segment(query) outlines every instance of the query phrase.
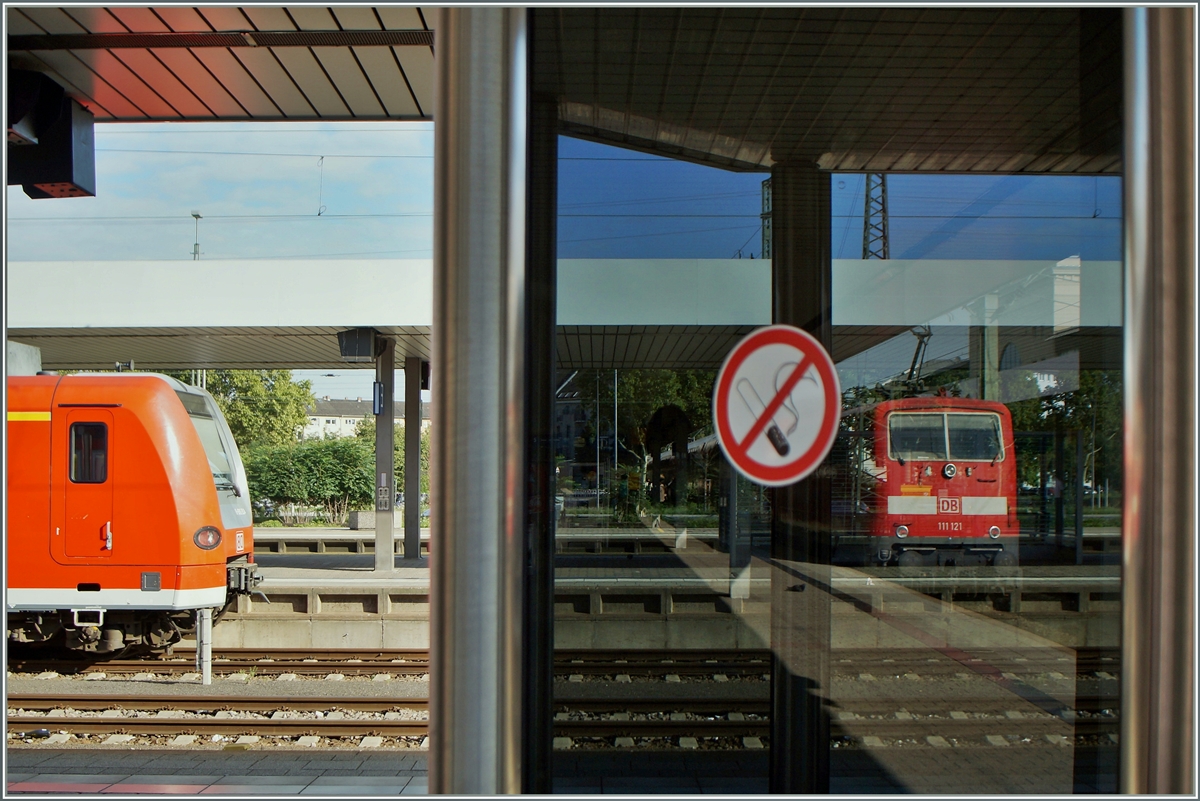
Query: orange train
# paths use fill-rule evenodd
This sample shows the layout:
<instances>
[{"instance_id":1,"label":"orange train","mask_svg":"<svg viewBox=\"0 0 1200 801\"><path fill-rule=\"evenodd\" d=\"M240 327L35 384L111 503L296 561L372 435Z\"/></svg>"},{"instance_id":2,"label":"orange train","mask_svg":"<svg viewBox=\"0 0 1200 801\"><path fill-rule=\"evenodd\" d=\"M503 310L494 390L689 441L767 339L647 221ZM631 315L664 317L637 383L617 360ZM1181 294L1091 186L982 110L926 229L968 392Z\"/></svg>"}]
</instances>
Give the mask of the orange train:
<instances>
[{"instance_id":1,"label":"orange train","mask_svg":"<svg viewBox=\"0 0 1200 801\"><path fill-rule=\"evenodd\" d=\"M199 609L223 609L237 594L252 592L259 578L253 560L252 512L245 471L229 427L211 394L162 375L141 373L17 376L7 378L7 631L10 644L59 645L82 653L103 654L168 647L194 628Z\"/></svg>"}]
</instances>

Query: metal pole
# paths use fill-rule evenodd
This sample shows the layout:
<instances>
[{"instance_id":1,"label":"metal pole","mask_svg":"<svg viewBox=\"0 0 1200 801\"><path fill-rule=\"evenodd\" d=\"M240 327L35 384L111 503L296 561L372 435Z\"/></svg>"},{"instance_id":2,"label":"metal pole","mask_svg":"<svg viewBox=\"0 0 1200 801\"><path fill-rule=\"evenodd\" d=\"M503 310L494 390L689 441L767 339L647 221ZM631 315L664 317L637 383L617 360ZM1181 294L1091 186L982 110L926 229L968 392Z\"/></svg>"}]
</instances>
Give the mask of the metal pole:
<instances>
[{"instance_id":1,"label":"metal pole","mask_svg":"<svg viewBox=\"0 0 1200 801\"><path fill-rule=\"evenodd\" d=\"M599 406L600 402L599 374L597 371L596 378L596 411L594 423L595 427L594 431L596 452L596 476L595 480L596 506L598 512L600 508L600 470L601 466L600 457L600 435L599 426L600 410Z\"/></svg>"},{"instance_id":2,"label":"metal pole","mask_svg":"<svg viewBox=\"0 0 1200 801\"><path fill-rule=\"evenodd\" d=\"M381 386L382 409L376 416L376 449L375 470L376 474L375 523L375 549L374 572L392 572L395 567L394 506L395 487L394 474L394 431L395 415L394 392L395 342L391 338L377 337L377 381Z\"/></svg>"},{"instance_id":3,"label":"metal pole","mask_svg":"<svg viewBox=\"0 0 1200 801\"><path fill-rule=\"evenodd\" d=\"M212 627L213 611L210 607L197 610L197 627L196 631L197 643L197 660L202 684L207 686L212 684Z\"/></svg>"},{"instance_id":4,"label":"metal pole","mask_svg":"<svg viewBox=\"0 0 1200 801\"><path fill-rule=\"evenodd\" d=\"M614 367L614 395L613 440L613 480L617 477L618 457L618 402L617 398L618 386L618 371Z\"/></svg>"},{"instance_id":5,"label":"metal pole","mask_svg":"<svg viewBox=\"0 0 1200 801\"><path fill-rule=\"evenodd\" d=\"M1083 507L1084 479L1083 467L1084 453L1083 430L1076 430L1076 462L1074 519L1075 537L1074 549L1075 553L1075 565L1083 565Z\"/></svg>"},{"instance_id":6,"label":"metal pole","mask_svg":"<svg viewBox=\"0 0 1200 801\"><path fill-rule=\"evenodd\" d=\"M1195 511L1195 179L1194 128L1195 10L1189 6L1124 9L1124 171L1125 229L1124 446L1120 783L1122 793L1194 794Z\"/></svg>"},{"instance_id":7,"label":"metal pole","mask_svg":"<svg viewBox=\"0 0 1200 801\"><path fill-rule=\"evenodd\" d=\"M554 604L553 572L556 482L554 448L556 305L556 248L558 103L554 94L536 95L533 90L537 54L536 17L540 10L530 9L527 26L530 69L526 72L530 87L527 177L527 204L526 329L526 466L529 494L527 507L524 629L523 693L524 697L522 793L550 794L552 787Z\"/></svg>"},{"instance_id":8,"label":"metal pole","mask_svg":"<svg viewBox=\"0 0 1200 801\"><path fill-rule=\"evenodd\" d=\"M420 499L420 483L421 397L420 378L421 368L421 358L409 356L405 361L405 433L404 437L405 473L403 490L405 498L404 525L404 560L414 560L420 558L420 522L421 518Z\"/></svg>"},{"instance_id":9,"label":"metal pole","mask_svg":"<svg viewBox=\"0 0 1200 801\"><path fill-rule=\"evenodd\" d=\"M830 706L831 597L828 591L831 549L832 478L816 474L796 484L772 490L771 556L776 568L771 572L772 714L771 722L770 789L775 794L828 794L830 790ZM773 322L801 326L832 350L832 313L831 200L830 174L809 163L779 163L772 167L773 236L772 283ZM792 591L798 584L809 589L805 592Z\"/></svg>"},{"instance_id":10,"label":"metal pole","mask_svg":"<svg viewBox=\"0 0 1200 801\"><path fill-rule=\"evenodd\" d=\"M429 792L482 795L521 792L523 585L527 470L524 459L525 335L526 10L485 6L438 10L435 114L433 372L439 379L433 401L432 532Z\"/></svg>"}]
</instances>

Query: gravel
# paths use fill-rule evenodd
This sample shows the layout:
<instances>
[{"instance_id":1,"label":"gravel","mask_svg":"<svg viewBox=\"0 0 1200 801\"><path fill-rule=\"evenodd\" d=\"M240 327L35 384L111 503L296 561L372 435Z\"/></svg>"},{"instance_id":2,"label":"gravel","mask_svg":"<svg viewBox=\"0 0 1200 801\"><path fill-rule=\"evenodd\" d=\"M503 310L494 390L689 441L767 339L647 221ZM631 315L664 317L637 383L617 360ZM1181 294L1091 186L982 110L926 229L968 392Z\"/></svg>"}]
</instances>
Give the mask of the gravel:
<instances>
[{"instance_id":1,"label":"gravel","mask_svg":"<svg viewBox=\"0 0 1200 801\"><path fill-rule=\"evenodd\" d=\"M198 680L185 680L180 677L159 676L153 679L132 681L127 677L96 680L80 676L63 676L50 680L10 675L6 683L8 694L72 694L89 695L107 693L118 695L138 694L146 697L186 695L224 696L228 695L267 696L290 695L306 697L428 698L428 676L395 676L388 682L373 681L372 676L347 676L341 681L326 681L320 676L296 676L290 681L280 681L281 677L255 676L239 681L230 681L218 676L211 685L202 685Z\"/></svg>"}]
</instances>

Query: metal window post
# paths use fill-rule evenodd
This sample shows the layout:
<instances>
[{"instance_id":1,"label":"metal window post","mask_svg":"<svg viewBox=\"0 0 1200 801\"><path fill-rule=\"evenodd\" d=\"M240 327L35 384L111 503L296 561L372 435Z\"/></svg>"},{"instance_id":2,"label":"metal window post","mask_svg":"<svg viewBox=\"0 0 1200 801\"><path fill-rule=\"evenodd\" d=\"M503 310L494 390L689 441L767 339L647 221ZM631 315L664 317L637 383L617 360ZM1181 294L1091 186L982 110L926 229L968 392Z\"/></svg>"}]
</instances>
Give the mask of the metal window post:
<instances>
[{"instance_id":1,"label":"metal window post","mask_svg":"<svg viewBox=\"0 0 1200 801\"><path fill-rule=\"evenodd\" d=\"M526 329L528 333L526 370L527 500L525 585L523 691L524 695L522 793L549 794L552 790L551 768L553 729L553 621L554 599L553 574L556 481L554 440L556 315L556 270L558 101L553 94L541 95L532 89L536 73L532 66L527 75L530 82L527 199ZM540 11L532 8L528 13L530 65L537 47L535 22Z\"/></svg>"},{"instance_id":2,"label":"metal window post","mask_svg":"<svg viewBox=\"0 0 1200 801\"><path fill-rule=\"evenodd\" d=\"M405 501L404 524L404 560L414 560L420 558L420 522L421 516L420 497L421 456L420 451L421 429L421 358L409 356L405 361L405 430L404 449L405 463L404 493Z\"/></svg>"},{"instance_id":3,"label":"metal window post","mask_svg":"<svg viewBox=\"0 0 1200 801\"><path fill-rule=\"evenodd\" d=\"M772 701L770 787L772 793L827 794L830 786L829 715L826 699L830 687L831 600L828 588L831 540L832 480L817 473L794 485L773 489L771 508L772 604ZM773 242L772 274L773 322L803 327L832 352L832 319L831 198L830 173L819 170L815 164L777 164L772 168Z\"/></svg>"},{"instance_id":4,"label":"metal window post","mask_svg":"<svg viewBox=\"0 0 1200 801\"><path fill-rule=\"evenodd\" d=\"M395 416L394 383L395 340L377 336L376 355L377 381L380 385L382 407L376 419L375 561L374 568L375 572L389 572L395 569L394 511L393 507L396 488L394 480L394 420Z\"/></svg>"},{"instance_id":5,"label":"metal window post","mask_svg":"<svg viewBox=\"0 0 1200 801\"><path fill-rule=\"evenodd\" d=\"M526 10L495 7L451 7L438 12L435 119L433 371L439 386L433 400L431 651L429 792L477 795L522 791L522 697L523 577L526 509L525 418L525 243L527 86L526 81Z\"/></svg>"},{"instance_id":6,"label":"metal window post","mask_svg":"<svg viewBox=\"0 0 1200 801\"><path fill-rule=\"evenodd\" d=\"M1120 786L1123 793L1194 794L1195 504L1195 177L1194 128L1195 10L1186 6L1124 9L1124 51L1125 347L1122 647Z\"/></svg>"}]
</instances>

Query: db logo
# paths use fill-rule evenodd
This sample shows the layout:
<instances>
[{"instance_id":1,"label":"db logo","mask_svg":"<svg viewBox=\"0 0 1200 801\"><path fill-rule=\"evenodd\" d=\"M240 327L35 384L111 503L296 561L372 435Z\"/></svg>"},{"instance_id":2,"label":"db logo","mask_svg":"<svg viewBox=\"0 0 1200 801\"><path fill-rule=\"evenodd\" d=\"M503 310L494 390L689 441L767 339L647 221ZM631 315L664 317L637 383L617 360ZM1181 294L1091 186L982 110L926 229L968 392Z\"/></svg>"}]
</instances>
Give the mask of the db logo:
<instances>
[{"instance_id":1,"label":"db logo","mask_svg":"<svg viewBox=\"0 0 1200 801\"><path fill-rule=\"evenodd\" d=\"M938 508L937 510L939 514L961 514L961 498L955 497L938 497Z\"/></svg>"}]
</instances>

